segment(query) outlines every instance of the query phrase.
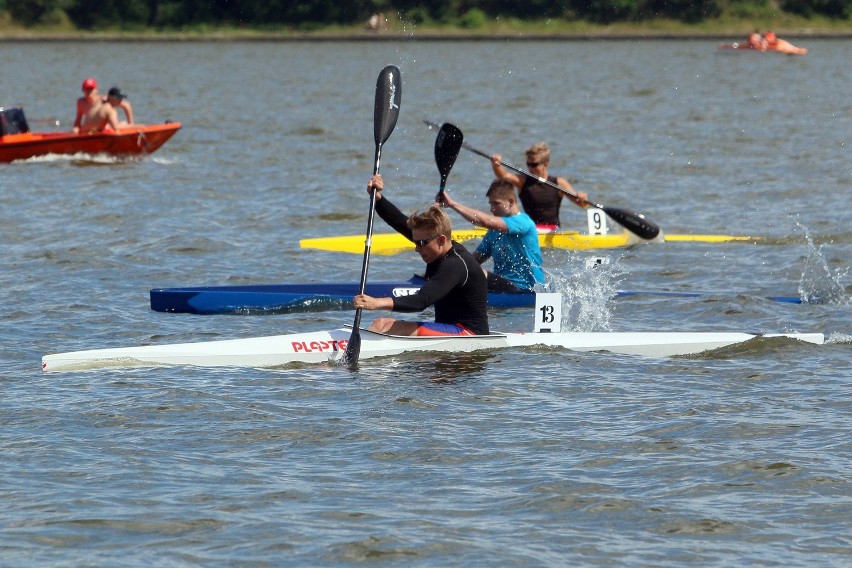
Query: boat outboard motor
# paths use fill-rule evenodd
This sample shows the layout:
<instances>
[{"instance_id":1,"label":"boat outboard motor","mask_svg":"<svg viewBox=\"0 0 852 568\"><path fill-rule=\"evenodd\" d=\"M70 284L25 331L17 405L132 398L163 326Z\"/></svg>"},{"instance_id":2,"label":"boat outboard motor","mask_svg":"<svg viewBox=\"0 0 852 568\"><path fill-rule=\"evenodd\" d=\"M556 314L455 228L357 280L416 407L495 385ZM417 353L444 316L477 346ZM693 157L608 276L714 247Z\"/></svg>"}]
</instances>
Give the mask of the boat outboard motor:
<instances>
[{"instance_id":1,"label":"boat outboard motor","mask_svg":"<svg viewBox=\"0 0 852 568\"><path fill-rule=\"evenodd\" d=\"M0 107L0 136L11 134L17 134L31 132L22 108L20 107L14 107L6 109Z\"/></svg>"}]
</instances>

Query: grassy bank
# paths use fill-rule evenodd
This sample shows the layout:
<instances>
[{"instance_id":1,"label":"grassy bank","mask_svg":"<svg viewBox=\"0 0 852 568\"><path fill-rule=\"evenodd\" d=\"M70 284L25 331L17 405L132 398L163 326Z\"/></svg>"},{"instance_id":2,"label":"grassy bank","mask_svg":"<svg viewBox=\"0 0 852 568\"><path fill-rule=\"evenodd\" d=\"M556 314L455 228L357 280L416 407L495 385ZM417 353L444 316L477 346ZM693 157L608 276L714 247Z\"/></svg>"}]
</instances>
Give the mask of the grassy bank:
<instances>
[{"instance_id":1,"label":"grassy bank","mask_svg":"<svg viewBox=\"0 0 852 568\"><path fill-rule=\"evenodd\" d=\"M638 23L628 22L599 25L584 21L551 20L537 21L524 21L509 19L494 19L448 25L427 22L419 24L406 23L390 15L381 31L368 31L364 25L352 26L307 26L291 28L240 25L215 27L199 26L177 30L123 29L77 30L64 18L60 18L48 25L26 28L16 25L7 18L0 18L0 39L13 40L71 40L76 39L177 40L305 40L356 39L370 40L427 39L547 38L582 39L601 38L741 38L754 29L772 29L785 37L852 37L852 20L833 20L825 18L808 19L789 14L768 11L743 17L728 16L695 24L687 24L679 21L660 19Z\"/></svg>"}]
</instances>

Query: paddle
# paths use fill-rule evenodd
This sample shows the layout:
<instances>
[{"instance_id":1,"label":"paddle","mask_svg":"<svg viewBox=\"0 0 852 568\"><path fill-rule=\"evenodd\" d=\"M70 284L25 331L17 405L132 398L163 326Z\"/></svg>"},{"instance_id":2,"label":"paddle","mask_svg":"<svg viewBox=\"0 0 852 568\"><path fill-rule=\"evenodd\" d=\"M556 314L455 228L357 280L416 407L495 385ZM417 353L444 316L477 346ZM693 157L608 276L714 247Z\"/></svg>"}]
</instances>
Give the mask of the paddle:
<instances>
[{"instance_id":1,"label":"paddle","mask_svg":"<svg viewBox=\"0 0 852 568\"><path fill-rule=\"evenodd\" d=\"M438 198L439 200L445 191L446 181L463 144L463 135L460 129L449 123L445 123L441 126L436 138L434 151L435 153L435 159L440 175L440 187Z\"/></svg>"},{"instance_id":2,"label":"paddle","mask_svg":"<svg viewBox=\"0 0 852 568\"><path fill-rule=\"evenodd\" d=\"M375 154L373 175L379 174L382 146L392 133L398 119L401 97L401 88L400 71L395 65L388 65L380 73L377 79L374 108L374 128ZM360 295L364 294L368 271L376 202L376 193L374 189L371 195L359 292ZM361 339L359 328L363 309L359 307L356 311L351 335L344 354L343 361L350 366L357 365L360 354Z\"/></svg>"},{"instance_id":3,"label":"paddle","mask_svg":"<svg viewBox=\"0 0 852 568\"><path fill-rule=\"evenodd\" d=\"M657 225L642 214L624 209L604 206L582 198L576 193L553 183L548 180L534 175L511 164L501 160L501 165L518 173L535 179L567 195L585 202L589 205L602 210L615 221L629 231L643 239L650 240L655 238L660 234L660 229ZM490 160L490 155L463 142L461 146L469 151ZM436 123L424 119L423 123L431 127L439 127Z\"/></svg>"}]
</instances>

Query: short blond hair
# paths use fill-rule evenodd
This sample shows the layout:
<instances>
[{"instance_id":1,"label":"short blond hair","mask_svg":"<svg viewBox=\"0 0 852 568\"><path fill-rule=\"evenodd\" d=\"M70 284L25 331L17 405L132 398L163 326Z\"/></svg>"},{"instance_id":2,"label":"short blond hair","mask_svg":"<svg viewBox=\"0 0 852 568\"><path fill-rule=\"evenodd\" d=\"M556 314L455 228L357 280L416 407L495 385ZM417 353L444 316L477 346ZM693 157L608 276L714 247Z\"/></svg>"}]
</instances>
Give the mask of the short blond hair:
<instances>
[{"instance_id":1,"label":"short blond hair","mask_svg":"<svg viewBox=\"0 0 852 568\"><path fill-rule=\"evenodd\" d=\"M430 233L436 236L443 235L450 239L452 238L452 224L449 217L440 206L433 205L428 210L412 214L407 221L407 227L412 230L422 230Z\"/></svg>"},{"instance_id":2,"label":"short blond hair","mask_svg":"<svg viewBox=\"0 0 852 568\"><path fill-rule=\"evenodd\" d=\"M548 144L545 142L540 142L533 145L525 151L528 161L546 162L549 163L550 159L550 150Z\"/></svg>"}]
</instances>

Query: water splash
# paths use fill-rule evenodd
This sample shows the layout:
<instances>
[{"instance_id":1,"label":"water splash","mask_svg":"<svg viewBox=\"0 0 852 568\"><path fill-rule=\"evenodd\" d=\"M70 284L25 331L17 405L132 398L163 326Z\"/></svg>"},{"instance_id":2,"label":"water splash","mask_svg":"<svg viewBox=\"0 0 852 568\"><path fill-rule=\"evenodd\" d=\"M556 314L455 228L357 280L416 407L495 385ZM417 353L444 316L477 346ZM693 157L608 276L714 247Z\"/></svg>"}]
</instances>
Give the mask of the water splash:
<instances>
[{"instance_id":1,"label":"water splash","mask_svg":"<svg viewBox=\"0 0 852 568\"><path fill-rule=\"evenodd\" d=\"M832 271L823 253L823 245L816 246L806 228L803 227L808 248L808 254L800 281L798 290L800 297L804 303L817 304L852 305L852 301L846 293L842 281L848 274L848 266L842 270Z\"/></svg>"},{"instance_id":2,"label":"water splash","mask_svg":"<svg viewBox=\"0 0 852 568\"><path fill-rule=\"evenodd\" d=\"M561 261L558 267L552 267L545 270L548 284L542 291L562 293L562 330L582 332L603 331L611 331L611 311L608 304L611 298L615 297L621 277L625 273L618 264L608 257L589 257L585 255L575 255L567 262Z\"/></svg>"},{"instance_id":3,"label":"water splash","mask_svg":"<svg viewBox=\"0 0 852 568\"><path fill-rule=\"evenodd\" d=\"M843 345L847 345L852 344L852 334L839 332L832 332L826 339L825 343L828 344Z\"/></svg>"},{"instance_id":4,"label":"water splash","mask_svg":"<svg viewBox=\"0 0 852 568\"><path fill-rule=\"evenodd\" d=\"M141 156L124 156L120 157L102 153L94 154L90 154L83 152L78 152L73 154L57 154L51 153L19 160L15 160L16 163L49 163L66 162L76 166L93 166L122 164L132 162L137 162L141 160Z\"/></svg>"}]
</instances>

